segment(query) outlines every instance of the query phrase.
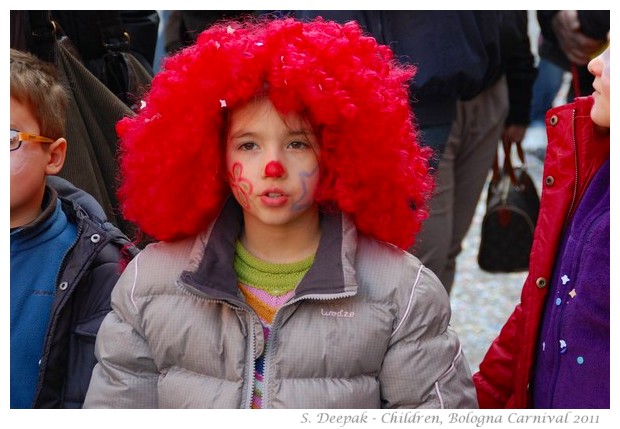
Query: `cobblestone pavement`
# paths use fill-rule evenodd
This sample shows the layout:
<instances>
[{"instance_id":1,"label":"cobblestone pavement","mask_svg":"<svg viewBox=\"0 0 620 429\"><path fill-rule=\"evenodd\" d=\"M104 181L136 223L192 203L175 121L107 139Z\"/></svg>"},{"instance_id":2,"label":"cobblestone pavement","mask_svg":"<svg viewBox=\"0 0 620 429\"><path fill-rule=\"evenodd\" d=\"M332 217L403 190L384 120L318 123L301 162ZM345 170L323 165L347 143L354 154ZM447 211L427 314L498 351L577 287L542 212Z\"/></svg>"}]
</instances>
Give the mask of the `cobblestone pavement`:
<instances>
[{"instance_id":1,"label":"cobblestone pavement","mask_svg":"<svg viewBox=\"0 0 620 429\"><path fill-rule=\"evenodd\" d=\"M527 273L491 274L479 269L477 262L477 255L480 239L480 228L486 205L486 184L469 231L463 243L463 249L457 260L457 269L451 294L452 316L452 325L459 335L465 355L469 363L472 372L476 372L488 348L497 335L520 298L521 289ZM525 153L528 170L540 193L542 181L542 161L529 153Z\"/></svg>"}]
</instances>

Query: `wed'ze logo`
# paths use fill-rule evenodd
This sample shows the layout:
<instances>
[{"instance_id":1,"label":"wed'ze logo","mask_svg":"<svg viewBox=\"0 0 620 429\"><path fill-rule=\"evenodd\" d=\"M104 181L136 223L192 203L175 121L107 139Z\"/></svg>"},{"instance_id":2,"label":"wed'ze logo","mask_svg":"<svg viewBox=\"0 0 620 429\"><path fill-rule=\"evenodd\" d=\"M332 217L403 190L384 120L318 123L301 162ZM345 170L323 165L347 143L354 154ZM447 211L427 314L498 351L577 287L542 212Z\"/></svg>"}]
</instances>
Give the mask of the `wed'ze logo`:
<instances>
[{"instance_id":1,"label":"wed'ze logo","mask_svg":"<svg viewBox=\"0 0 620 429\"><path fill-rule=\"evenodd\" d=\"M328 310L322 308L321 307L320 312L322 316L330 317L345 318L351 318L355 316L355 312L342 309L338 311Z\"/></svg>"}]
</instances>

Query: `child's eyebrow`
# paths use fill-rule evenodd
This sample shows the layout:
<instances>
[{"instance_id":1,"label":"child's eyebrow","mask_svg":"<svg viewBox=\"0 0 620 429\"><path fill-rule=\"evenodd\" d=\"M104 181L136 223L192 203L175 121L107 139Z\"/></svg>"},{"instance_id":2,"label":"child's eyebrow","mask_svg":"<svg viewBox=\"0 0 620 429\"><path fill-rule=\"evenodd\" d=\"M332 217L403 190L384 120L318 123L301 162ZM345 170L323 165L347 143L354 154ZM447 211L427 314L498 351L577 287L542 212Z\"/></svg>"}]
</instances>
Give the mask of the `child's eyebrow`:
<instances>
[{"instance_id":1,"label":"child's eyebrow","mask_svg":"<svg viewBox=\"0 0 620 429\"><path fill-rule=\"evenodd\" d=\"M242 129L235 133L231 134L230 139L252 138L256 138L260 133L252 131L247 131ZM308 129L301 129L297 130L291 130L285 135L288 137L305 137L312 136L313 132Z\"/></svg>"},{"instance_id":2,"label":"child's eyebrow","mask_svg":"<svg viewBox=\"0 0 620 429\"><path fill-rule=\"evenodd\" d=\"M306 137L311 136L313 135L312 131L311 131L307 129L303 129L299 130L291 130L288 134L288 136L293 137L301 136Z\"/></svg>"},{"instance_id":3,"label":"child's eyebrow","mask_svg":"<svg viewBox=\"0 0 620 429\"><path fill-rule=\"evenodd\" d=\"M230 138L232 139L247 138L253 138L257 136L257 133L249 131L245 131L243 129L234 134L231 134Z\"/></svg>"}]
</instances>

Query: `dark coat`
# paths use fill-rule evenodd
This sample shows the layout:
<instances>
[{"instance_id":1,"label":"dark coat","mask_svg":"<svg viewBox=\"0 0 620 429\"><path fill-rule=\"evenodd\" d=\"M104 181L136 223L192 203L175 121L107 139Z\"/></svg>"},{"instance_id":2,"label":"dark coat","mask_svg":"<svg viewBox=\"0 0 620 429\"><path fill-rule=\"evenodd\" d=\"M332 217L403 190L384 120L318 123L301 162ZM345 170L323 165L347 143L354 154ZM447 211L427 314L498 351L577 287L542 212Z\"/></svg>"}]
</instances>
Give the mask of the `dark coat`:
<instances>
[{"instance_id":1,"label":"dark coat","mask_svg":"<svg viewBox=\"0 0 620 429\"><path fill-rule=\"evenodd\" d=\"M525 125L529 124L533 84L537 76L537 71L534 65L534 58L531 49L528 31L528 20L527 11L519 10L502 10L500 14L500 32L502 68L506 77L509 95L509 103L510 107L508 116L505 122L506 125L516 124Z\"/></svg>"},{"instance_id":2,"label":"dark coat","mask_svg":"<svg viewBox=\"0 0 620 429\"><path fill-rule=\"evenodd\" d=\"M69 220L77 225L78 239L64 257L58 276L57 292L52 306L50 322L45 340L37 387L33 404L33 408L81 408L84 400L96 359L94 353L94 343L101 322L110 310L110 295L123 268L123 257L128 260L139 251L120 230L105 220L104 212L94 198L79 190L63 179L56 177L48 179L48 185L58 192L63 209Z\"/></svg>"},{"instance_id":3,"label":"dark coat","mask_svg":"<svg viewBox=\"0 0 620 429\"><path fill-rule=\"evenodd\" d=\"M471 99L501 76L501 66L499 32L499 11L321 11L295 11L295 17L302 19L311 19L318 16L339 22L355 20L363 27L381 44L389 45L401 62L416 65L417 71L411 84L411 99L416 118L421 127L451 123L456 114L456 103L458 99Z\"/></svg>"}]
</instances>

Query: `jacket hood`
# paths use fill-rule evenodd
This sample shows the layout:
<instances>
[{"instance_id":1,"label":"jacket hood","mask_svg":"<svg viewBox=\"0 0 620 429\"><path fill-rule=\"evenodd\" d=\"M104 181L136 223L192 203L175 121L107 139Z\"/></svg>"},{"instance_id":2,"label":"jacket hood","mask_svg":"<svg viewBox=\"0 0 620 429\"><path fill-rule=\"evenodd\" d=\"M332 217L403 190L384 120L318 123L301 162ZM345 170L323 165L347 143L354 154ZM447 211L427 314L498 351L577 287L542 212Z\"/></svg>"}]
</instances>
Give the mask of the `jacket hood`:
<instances>
[{"instance_id":1,"label":"jacket hood","mask_svg":"<svg viewBox=\"0 0 620 429\"><path fill-rule=\"evenodd\" d=\"M48 176L46 180L48 185L54 189L55 189L59 196L76 203L90 215L99 219L103 223L107 221L107 217L104 210L95 198L84 190L78 188L68 181L58 176Z\"/></svg>"}]
</instances>

